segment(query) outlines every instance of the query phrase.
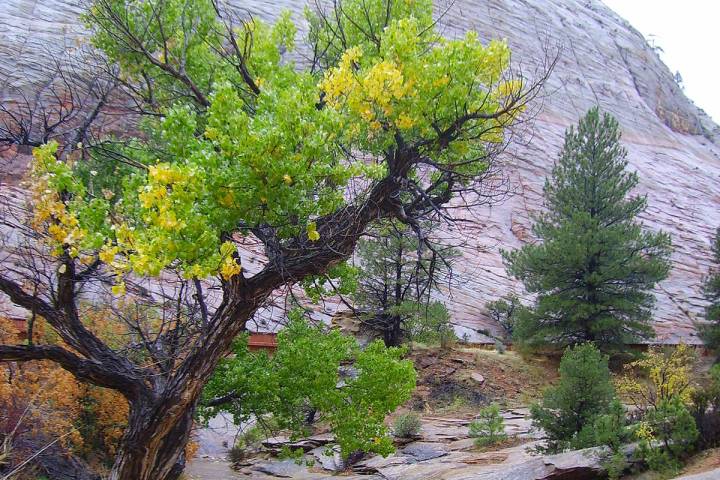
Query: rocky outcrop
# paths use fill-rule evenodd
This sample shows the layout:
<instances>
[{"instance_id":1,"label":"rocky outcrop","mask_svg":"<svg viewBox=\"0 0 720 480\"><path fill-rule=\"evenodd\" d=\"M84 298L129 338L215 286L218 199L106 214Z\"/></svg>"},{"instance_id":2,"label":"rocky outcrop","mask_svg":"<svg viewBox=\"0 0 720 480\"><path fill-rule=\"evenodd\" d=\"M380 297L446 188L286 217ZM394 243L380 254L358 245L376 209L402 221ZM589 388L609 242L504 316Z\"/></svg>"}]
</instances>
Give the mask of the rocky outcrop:
<instances>
[{"instance_id":1,"label":"rocky outcrop","mask_svg":"<svg viewBox=\"0 0 720 480\"><path fill-rule=\"evenodd\" d=\"M458 332L476 340L489 340L481 331L499 334L499 327L487 317L483 304L512 291L522 293L521 286L506 275L499 252L501 248L515 248L531 240L530 217L541 208L542 184L561 145L564 130L596 103L616 116L621 124L631 167L640 173L641 183L637 193L647 194L650 207L642 219L649 228L666 230L674 236L674 267L670 277L659 286L655 324L659 341L698 343L694 323L702 314L701 280L709 265L709 239L720 222L720 134L717 126L685 97L666 67L637 31L597 0L457 0L442 20L444 34L453 37L472 27L485 38L507 38L516 61L528 71L558 45L562 55L549 82L532 135L515 144L505 160L513 195L501 204L468 212L480 230L449 232L465 242L463 261L457 263L454 287L445 292ZM83 35L77 3L69 0L10 0L0 11L0 57L0 94L7 96L11 85L27 86L41 79L50 55L77 49ZM281 8L289 8L299 20L306 2L257 0L229 0L268 20L276 16ZM8 168L17 169L17 162Z\"/></svg>"}]
</instances>

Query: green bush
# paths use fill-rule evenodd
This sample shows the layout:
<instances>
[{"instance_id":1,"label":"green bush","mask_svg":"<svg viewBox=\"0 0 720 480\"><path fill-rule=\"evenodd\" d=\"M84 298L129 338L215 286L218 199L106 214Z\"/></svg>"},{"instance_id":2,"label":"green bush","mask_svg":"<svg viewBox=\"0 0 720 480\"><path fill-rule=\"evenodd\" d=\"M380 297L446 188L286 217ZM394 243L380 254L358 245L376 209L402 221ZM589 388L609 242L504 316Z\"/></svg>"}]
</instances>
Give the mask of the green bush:
<instances>
[{"instance_id":1,"label":"green bush","mask_svg":"<svg viewBox=\"0 0 720 480\"><path fill-rule=\"evenodd\" d=\"M610 454L607 459L604 460L602 464L606 471L607 472L608 480L619 480L622 476L628 465L627 459L624 453L618 451Z\"/></svg>"},{"instance_id":2,"label":"green bush","mask_svg":"<svg viewBox=\"0 0 720 480\"><path fill-rule=\"evenodd\" d=\"M395 420L393 427L393 433L395 437L402 438L412 438L417 436L421 429L421 421L419 416L416 413L410 412L399 415Z\"/></svg>"},{"instance_id":3,"label":"green bush","mask_svg":"<svg viewBox=\"0 0 720 480\"><path fill-rule=\"evenodd\" d=\"M593 424L592 429L584 428L579 437L588 436L588 431L591 430L592 439L578 441L577 443L583 443L607 446L610 451L609 455L604 459L602 463L606 470L610 480L615 480L619 479L624 471L628 466L628 462L626 457L622 450L622 446L630 441L632 436L630 428L627 425L627 417L622 403L616 398L611 404L609 412L598 416Z\"/></svg>"},{"instance_id":4,"label":"green bush","mask_svg":"<svg viewBox=\"0 0 720 480\"><path fill-rule=\"evenodd\" d=\"M547 444L539 449L544 452L554 453L571 448L583 448L597 444L597 440L592 432L596 421L601 415L611 413L611 406L616 397L608 366L608 359L590 342L566 349L561 361L559 369L560 377L557 385L549 388L545 391L542 403L531 406L531 415L534 427L541 428L546 434Z\"/></svg>"},{"instance_id":5,"label":"green bush","mask_svg":"<svg viewBox=\"0 0 720 480\"><path fill-rule=\"evenodd\" d=\"M470 423L469 428L469 436L475 439L475 445L481 447L496 444L508 438L504 431L504 420L500 413L500 409L497 404L493 404L485 408L481 409L478 415L478 419Z\"/></svg>"},{"instance_id":6,"label":"green bush","mask_svg":"<svg viewBox=\"0 0 720 480\"><path fill-rule=\"evenodd\" d=\"M687 408L677 395L668 400L664 400L654 409L649 410L637 429L636 434L639 441L638 453L641 458L645 460L651 470L666 473L674 473L680 470L684 458L694 450L699 434L693 417Z\"/></svg>"},{"instance_id":7,"label":"green bush","mask_svg":"<svg viewBox=\"0 0 720 480\"><path fill-rule=\"evenodd\" d=\"M278 346L274 356L248 350L246 335L235 341L235 356L221 360L213 376L206 386L200 410L201 418L211 418L222 410L231 413L236 424L241 424L258 415L271 416L280 430L287 430L294 438L308 435L307 415L308 409L316 410L333 434L344 458L357 451L369 452L387 455L394 451L391 437L385 424L385 417L410 398L415 385L416 375L411 361L404 359L405 350L401 348L387 348L378 340L361 349L356 339L343 335L337 331L326 331L322 325L311 324L302 317L300 311L291 311L290 321L278 335ZM342 376L340 366L353 364L356 375ZM228 399L226 403L209 405L209 401L216 398ZM342 382L342 388L336 388Z\"/></svg>"}]
</instances>

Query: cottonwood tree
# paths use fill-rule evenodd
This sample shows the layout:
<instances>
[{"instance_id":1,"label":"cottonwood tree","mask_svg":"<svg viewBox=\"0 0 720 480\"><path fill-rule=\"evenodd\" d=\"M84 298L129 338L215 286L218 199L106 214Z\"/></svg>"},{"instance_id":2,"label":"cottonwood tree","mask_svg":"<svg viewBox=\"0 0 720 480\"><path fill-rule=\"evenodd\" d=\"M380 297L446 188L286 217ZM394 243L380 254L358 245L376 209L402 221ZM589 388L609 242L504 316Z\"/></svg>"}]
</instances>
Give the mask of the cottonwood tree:
<instances>
[{"instance_id":1,"label":"cottonwood tree","mask_svg":"<svg viewBox=\"0 0 720 480\"><path fill-rule=\"evenodd\" d=\"M592 109L580 120L577 130L572 127L566 132L564 147L544 188L546 213L539 215L532 229L540 241L503 254L509 272L524 283L527 290L538 295L534 308L521 311L514 327L513 338L529 346L552 345L562 347L592 340L604 352L624 350L627 344L649 338L654 335L650 320L655 299L652 290L657 283L667 277L670 267L670 238L668 234L649 232L636 218L648 206L645 195L628 196L638 182L637 173L627 171L626 150L620 145L620 132L617 121L610 114L601 114L597 107Z\"/></svg>"},{"instance_id":2,"label":"cottonwood tree","mask_svg":"<svg viewBox=\"0 0 720 480\"><path fill-rule=\"evenodd\" d=\"M514 128L527 120L522 113L539 91L555 60L543 60L534 82L510 68L510 51L502 40L483 45L474 31L456 40L445 40L436 32L431 1L347 0L309 14L312 60L309 66L296 66L282 54L294 48L295 26L285 13L271 27L253 18L240 20L211 0L128 1L94 0L85 16L94 44L119 71L116 81L144 119L135 138L97 156L124 165L100 191L79 170L79 164L58 159L56 142L36 148L32 174L30 227L42 239L54 263L40 288L26 288L20 270L0 274L0 288L17 304L46 319L66 345L0 345L1 361L52 360L81 380L122 392L129 404L128 426L119 447L109 479L162 480L178 478L185 466L184 449L201 392L221 358L231 351L233 341L276 290L325 272L346 260L371 223L389 217L409 225L422 240L421 219L446 213L449 201L461 195L469 204L487 194L493 163L504 150ZM113 293L132 302L133 284L149 277L162 284L170 276L180 281L178 299L193 297L193 315L179 315L168 323L151 321L140 342L158 357L126 355L101 340L83 321L80 288L97 272L114 277ZM259 242L266 260L259 268L247 269L245 242ZM210 303L201 280L214 279L219 299Z\"/></svg>"}]
</instances>

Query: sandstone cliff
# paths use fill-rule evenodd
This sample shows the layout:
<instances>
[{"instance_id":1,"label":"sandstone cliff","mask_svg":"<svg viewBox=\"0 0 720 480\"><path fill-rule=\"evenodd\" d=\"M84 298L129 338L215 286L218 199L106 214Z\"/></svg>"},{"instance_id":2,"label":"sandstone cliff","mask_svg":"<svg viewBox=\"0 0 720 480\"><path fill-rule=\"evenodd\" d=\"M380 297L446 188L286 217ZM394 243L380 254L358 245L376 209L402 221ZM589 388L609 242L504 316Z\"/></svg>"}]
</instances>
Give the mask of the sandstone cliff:
<instances>
[{"instance_id":1,"label":"sandstone cliff","mask_svg":"<svg viewBox=\"0 0 720 480\"><path fill-rule=\"evenodd\" d=\"M702 313L701 281L709 266L709 239L720 222L720 129L704 113L687 100L664 64L636 30L600 2L591 0L458 0L443 19L445 36L455 36L472 27L485 38L507 38L516 60L531 69L534 61L542 57L547 46L561 46L562 56L548 84L547 92L530 141L513 148L505 162L514 194L502 204L470 212L482 228L468 239L463 261L457 263L456 284L448 294L449 302L459 333L469 332L471 338L482 339L477 330L499 331L484 314L484 303L511 291L522 293L522 287L507 277L499 253L500 248L515 248L530 239L530 215L541 206L542 184L562 143L563 131L595 103L619 118L631 166L641 174L640 193L647 193L650 207L642 219L648 227L671 232L675 248L673 273L657 290L656 328L660 342L698 342L693 323ZM76 49L84 31L78 20L81 9L71 0L8 0L0 13L0 98L7 98L10 85L28 86L43 77L42 61L57 53ZM282 7L291 9L299 20L305 1L230 0L262 18L272 19ZM20 162L5 163L0 174L8 181L16 181Z\"/></svg>"}]
</instances>

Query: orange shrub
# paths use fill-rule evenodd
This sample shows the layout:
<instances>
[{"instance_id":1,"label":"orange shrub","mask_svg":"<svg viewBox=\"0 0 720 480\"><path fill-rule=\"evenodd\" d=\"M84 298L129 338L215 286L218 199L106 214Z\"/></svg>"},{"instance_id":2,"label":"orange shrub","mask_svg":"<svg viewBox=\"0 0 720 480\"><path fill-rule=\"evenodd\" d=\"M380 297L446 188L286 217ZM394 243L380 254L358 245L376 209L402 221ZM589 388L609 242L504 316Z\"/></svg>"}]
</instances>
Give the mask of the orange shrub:
<instances>
[{"instance_id":1,"label":"orange shrub","mask_svg":"<svg viewBox=\"0 0 720 480\"><path fill-rule=\"evenodd\" d=\"M23 460L31 452L59 438L59 444L68 451L99 459L104 463L112 458L125 428L128 409L127 401L117 392L79 382L69 373L52 362L46 361L20 363L0 363L0 445L6 444L7 454L4 463L16 463ZM16 344L22 336L12 321L0 317L0 344ZM38 343L53 343L42 320L38 320L34 328L34 341ZM0 467L4 460L0 451Z\"/></svg>"}]
</instances>

